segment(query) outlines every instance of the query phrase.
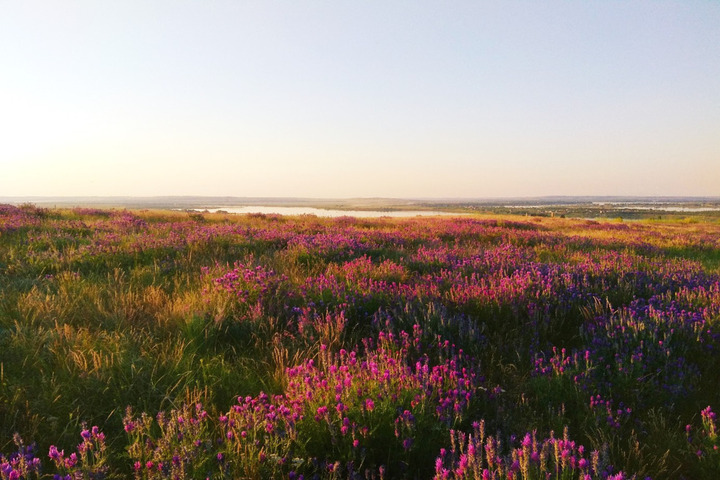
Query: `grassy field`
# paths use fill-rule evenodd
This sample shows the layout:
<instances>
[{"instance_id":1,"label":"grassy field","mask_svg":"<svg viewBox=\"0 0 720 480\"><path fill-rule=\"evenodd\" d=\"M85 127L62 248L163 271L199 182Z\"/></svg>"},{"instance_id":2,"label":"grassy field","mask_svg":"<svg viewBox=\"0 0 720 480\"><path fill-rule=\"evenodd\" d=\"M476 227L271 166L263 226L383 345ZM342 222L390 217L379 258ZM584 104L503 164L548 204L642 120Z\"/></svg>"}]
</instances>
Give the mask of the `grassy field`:
<instances>
[{"instance_id":1,"label":"grassy field","mask_svg":"<svg viewBox=\"0 0 720 480\"><path fill-rule=\"evenodd\" d=\"M720 456L714 408L720 408L720 224L716 221L595 221L537 217L483 216L456 218L358 219L86 209L52 209L0 205L0 465L0 478L484 478L511 479L720 478Z\"/></svg>"}]
</instances>

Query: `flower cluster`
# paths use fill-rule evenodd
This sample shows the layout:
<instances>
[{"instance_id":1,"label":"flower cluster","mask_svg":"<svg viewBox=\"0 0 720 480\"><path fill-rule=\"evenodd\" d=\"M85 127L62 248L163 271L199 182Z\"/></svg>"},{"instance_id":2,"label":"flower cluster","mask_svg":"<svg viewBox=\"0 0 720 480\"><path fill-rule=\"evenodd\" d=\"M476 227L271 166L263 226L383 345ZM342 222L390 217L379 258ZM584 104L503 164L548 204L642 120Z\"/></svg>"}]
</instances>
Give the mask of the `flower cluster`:
<instances>
[{"instance_id":1,"label":"flower cluster","mask_svg":"<svg viewBox=\"0 0 720 480\"><path fill-rule=\"evenodd\" d=\"M26 446L20 436L16 434L13 440L18 450L6 457L0 454L0 480L15 480L35 478L39 478L41 471L41 462L40 458L36 457L34 451L34 445Z\"/></svg>"},{"instance_id":2,"label":"flower cluster","mask_svg":"<svg viewBox=\"0 0 720 480\"><path fill-rule=\"evenodd\" d=\"M510 480L553 479L574 479L589 480L598 479L621 480L625 478L622 472L612 474L612 468L606 464L597 450L589 452L583 447L570 439L566 428L562 438L556 438L552 432L546 439L538 440L536 433L527 433L517 445L511 445L507 452L503 453L501 442L495 437L486 435L484 421L474 422L472 433L468 434L456 431L451 432L451 450L442 449L435 463L435 480L456 479Z\"/></svg>"},{"instance_id":3,"label":"flower cluster","mask_svg":"<svg viewBox=\"0 0 720 480\"><path fill-rule=\"evenodd\" d=\"M88 479L97 480L105 478L108 470L105 435L96 425L89 429L83 428L80 435L82 440L76 447L76 451L66 455L64 450L60 450L54 445L50 446L48 456L58 472L53 478L57 480Z\"/></svg>"}]
</instances>

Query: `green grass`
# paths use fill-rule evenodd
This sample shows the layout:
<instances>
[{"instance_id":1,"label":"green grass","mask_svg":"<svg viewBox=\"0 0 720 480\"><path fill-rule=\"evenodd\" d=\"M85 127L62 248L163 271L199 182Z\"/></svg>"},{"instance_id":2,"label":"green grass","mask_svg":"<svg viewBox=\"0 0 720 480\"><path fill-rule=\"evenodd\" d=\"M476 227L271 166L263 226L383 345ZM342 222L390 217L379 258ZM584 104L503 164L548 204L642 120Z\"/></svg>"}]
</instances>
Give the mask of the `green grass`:
<instances>
[{"instance_id":1,"label":"green grass","mask_svg":"<svg viewBox=\"0 0 720 480\"><path fill-rule=\"evenodd\" d=\"M45 210L25 205L22 227L0 231L0 452L10 452L16 431L45 454L51 444L73 445L83 424L100 425L108 435L112 470L129 475L122 421L127 407L150 414L182 408L189 400L202 402L214 419L241 396L283 392L287 387L286 369L321 355L321 344L333 352L354 347L381 331L408 332L420 324L427 346L440 336L474 358L484 373L486 390L502 384L502 393L473 405L472 415L486 419L489 428L510 432L562 430L566 425L588 447L609 449L607 454L626 470L659 478L676 478L693 459L687 450L684 425L697 421L700 409L719 402L720 361L694 346L691 339L682 339L683 355L705 366L692 396L668 407L638 386L633 376L611 378L621 395L651 406L615 430L588 413L587 396L570 377L533 377L534 358L554 346L579 349L589 343L582 328L595 316L611 317L624 329L624 316L610 312L645 294L634 282L636 270L651 274L658 265L670 269L687 265L708 276L720 273L720 223L649 221L602 224L556 218L533 221L518 217L476 217L478 222L489 222L480 236L471 224L423 220L344 220L188 214L165 212L101 212L90 215L71 210ZM466 299L453 291L455 279L436 283L437 291L406 299L359 286L363 280L404 285L446 271L448 280L476 274L500 282L516 270L511 264L495 278L470 266L454 269L442 255L480 256L504 245L518 249L543 268L578 266L589 259L608 268L589 293L607 303L595 305L591 299L578 300L570 309L558 304L553 294L537 294L535 310L524 309L525 292L517 292L517 301L490 301L481 296ZM232 269L236 261L248 268L261 267L279 279L268 293L248 280L249 301L219 289L212 281ZM429 441L407 455L429 468L447 429L431 422L422 416L417 427ZM307 419L306 451L323 452L339 448L323 429L315 432L312 419ZM330 275L352 294L350 305L329 287L315 291L304 282ZM299 331L292 308L304 308L312 301L312 324ZM371 237L366 250L357 251L323 234L347 235L361 243ZM314 247L293 243L295 236L319 234ZM392 427L378 420L377 438L393 439ZM388 402L377 415L392 421L396 413ZM383 445L378 445L367 461L382 464ZM694 308L716 308L708 298L698 295ZM190 237L208 227L220 232L206 239ZM437 251L437 258L419 260L420 248ZM346 267L346 263L366 256L368 266ZM626 257L635 263L626 275L621 264ZM710 319L708 329L720 329L719 317ZM647 340L640 331L631 341ZM443 355L428 346L429 355ZM336 321L340 311L345 323Z\"/></svg>"}]
</instances>

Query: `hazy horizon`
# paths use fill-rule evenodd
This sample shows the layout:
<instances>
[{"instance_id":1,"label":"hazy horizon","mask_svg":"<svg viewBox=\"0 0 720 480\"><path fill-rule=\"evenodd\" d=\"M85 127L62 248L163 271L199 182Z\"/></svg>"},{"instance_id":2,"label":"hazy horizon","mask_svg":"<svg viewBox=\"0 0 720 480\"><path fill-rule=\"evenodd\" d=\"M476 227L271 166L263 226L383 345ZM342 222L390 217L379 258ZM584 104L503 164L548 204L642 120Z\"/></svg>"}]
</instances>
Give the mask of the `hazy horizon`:
<instances>
[{"instance_id":1,"label":"hazy horizon","mask_svg":"<svg viewBox=\"0 0 720 480\"><path fill-rule=\"evenodd\" d=\"M270 204L289 201L325 203L330 202L351 202L358 201L370 204L374 202L404 202L410 204L414 202L427 202L431 203L450 202L472 202L481 203L507 201L530 202L555 201L575 203L600 202L604 201L613 202L644 202L677 203L704 202L713 203L720 202L720 195L689 195L685 196L651 195L557 195L523 196L467 197L306 197L284 196L264 196L192 195L75 195L59 195L55 196L29 195L6 196L0 195L0 202L7 202L16 203L26 201L49 202L54 200L63 201L90 201L136 200L141 202L150 201L180 201L191 202L210 201L228 204L236 201L240 205L246 204L261 205L264 201Z\"/></svg>"},{"instance_id":2,"label":"hazy horizon","mask_svg":"<svg viewBox=\"0 0 720 480\"><path fill-rule=\"evenodd\" d=\"M339 2L312 5L286 1L249 3L235 2L16 2L0 5L0 56L5 74L0 77L0 125L4 137L0 145L0 197L110 197L209 196L309 198L482 199L574 196L717 197L720 190L720 2L693 0L685 2L551 2L458 2L450 6L427 2Z\"/></svg>"}]
</instances>

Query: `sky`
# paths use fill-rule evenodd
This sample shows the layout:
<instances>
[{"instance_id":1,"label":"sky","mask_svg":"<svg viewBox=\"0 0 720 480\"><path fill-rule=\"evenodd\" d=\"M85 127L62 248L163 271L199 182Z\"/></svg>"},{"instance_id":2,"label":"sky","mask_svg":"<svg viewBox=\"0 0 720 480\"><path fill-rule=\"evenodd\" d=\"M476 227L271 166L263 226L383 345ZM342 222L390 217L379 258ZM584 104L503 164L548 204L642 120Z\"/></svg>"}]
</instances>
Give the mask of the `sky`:
<instances>
[{"instance_id":1,"label":"sky","mask_svg":"<svg viewBox=\"0 0 720 480\"><path fill-rule=\"evenodd\" d=\"M582 195L720 196L720 0L584 1L295 1L72 1L0 0L0 196L150 196L183 195L339 198L362 197L420 198Z\"/></svg>"}]
</instances>

